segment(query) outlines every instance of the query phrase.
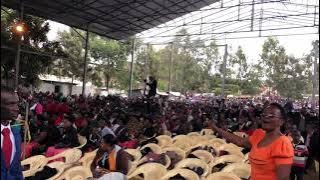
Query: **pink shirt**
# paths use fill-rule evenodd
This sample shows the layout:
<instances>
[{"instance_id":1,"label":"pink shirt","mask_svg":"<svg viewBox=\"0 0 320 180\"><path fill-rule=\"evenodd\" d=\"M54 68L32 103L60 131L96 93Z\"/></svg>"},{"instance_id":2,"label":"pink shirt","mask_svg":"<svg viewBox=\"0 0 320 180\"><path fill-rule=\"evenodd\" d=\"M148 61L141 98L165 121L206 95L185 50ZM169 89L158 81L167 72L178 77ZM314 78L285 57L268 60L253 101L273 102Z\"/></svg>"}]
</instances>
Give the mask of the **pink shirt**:
<instances>
[{"instance_id":1,"label":"pink shirt","mask_svg":"<svg viewBox=\"0 0 320 180\"><path fill-rule=\"evenodd\" d=\"M36 106L35 111L37 115L41 115L43 112L43 107L39 102Z\"/></svg>"}]
</instances>

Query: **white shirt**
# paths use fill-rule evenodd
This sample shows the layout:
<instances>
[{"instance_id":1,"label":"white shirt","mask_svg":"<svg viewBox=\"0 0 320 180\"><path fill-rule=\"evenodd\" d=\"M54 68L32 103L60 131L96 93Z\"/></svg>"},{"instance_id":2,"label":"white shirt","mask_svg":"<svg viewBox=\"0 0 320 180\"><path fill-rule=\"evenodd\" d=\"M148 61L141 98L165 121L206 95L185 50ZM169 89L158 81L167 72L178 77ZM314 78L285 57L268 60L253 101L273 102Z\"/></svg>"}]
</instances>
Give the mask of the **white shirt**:
<instances>
[{"instance_id":1,"label":"white shirt","mask_svg":"<svg viewBox=\"0 0 320 180\"><path fill-rule=\"evenodd\" d=\"M102 131L102 137L108 134L113 134L111 135L115 136L114 132L108 127L104 127L104 129Z\"/></svg>"},{"instance_id":2,"label":"white shirt","mask_svg":"<svg viewBox=\"0 0 320 180\"><path fill-rule=\"evenodd\" d=\"M4 138L2 134L3 129L8 128L9 128L10 132L10 139L12 143L12 148L11 159L10 163L12 162L16 151L16 148L14 136L11 129L10 124L6 126L5 126L1 124L1 150L3 146L3 138Z\"/></svg>"},{"instance_id":3,"label":"white shirt","mask_svg":"<svg viewBox=\"0 0 320 180\"><path fill-rule=\"evenodd\" d=\"M119 124L116 124L110 129L114 132L118 131L116 130L121 126Z\"/></svg>"}]
</instances>

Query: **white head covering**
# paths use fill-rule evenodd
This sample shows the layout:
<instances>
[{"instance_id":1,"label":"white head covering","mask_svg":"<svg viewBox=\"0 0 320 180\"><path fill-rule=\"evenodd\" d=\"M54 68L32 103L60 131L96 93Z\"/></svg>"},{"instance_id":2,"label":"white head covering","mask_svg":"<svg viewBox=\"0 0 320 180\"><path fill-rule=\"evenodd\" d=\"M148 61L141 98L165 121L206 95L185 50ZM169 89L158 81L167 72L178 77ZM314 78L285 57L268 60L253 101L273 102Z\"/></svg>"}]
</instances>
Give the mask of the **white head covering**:
<instances>
[{"instance_id":1,"label":"white head covering","mask_svg":"<svg viewBox=\"0 0 320 180\"><path fill-rule=\"evenodd\" d=\"M113 172L106 174L98 179L99 180L128 180L126 175L123 174L118 172Z\"/></svg>"}]
</instances>

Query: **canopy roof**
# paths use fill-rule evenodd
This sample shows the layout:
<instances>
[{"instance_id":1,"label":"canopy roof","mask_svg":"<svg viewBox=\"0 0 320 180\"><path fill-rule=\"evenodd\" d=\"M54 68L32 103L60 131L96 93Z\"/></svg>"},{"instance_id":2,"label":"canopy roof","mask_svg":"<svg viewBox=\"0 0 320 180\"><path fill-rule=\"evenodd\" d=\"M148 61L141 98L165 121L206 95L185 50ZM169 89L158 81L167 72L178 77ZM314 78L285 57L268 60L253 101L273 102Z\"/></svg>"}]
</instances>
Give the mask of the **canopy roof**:
<instances>
[{"instance_id":1,"label":"canopy roof","mask_svg":"<svg viewBox=\"0 0 320 180\"><path fill-rule=\"evenodd\" d=\"M61 23L73 27L84 30L86 30L89 24L89 31L97 34L103 36L118 40L125 39L131 36L162 24L188 13L202 8L218 1L219 0L23 0L24 9L24 13L33 15ZM12 9L19 9L21 0L2 0L2 5Z\"/></svg>"}]
</instances>

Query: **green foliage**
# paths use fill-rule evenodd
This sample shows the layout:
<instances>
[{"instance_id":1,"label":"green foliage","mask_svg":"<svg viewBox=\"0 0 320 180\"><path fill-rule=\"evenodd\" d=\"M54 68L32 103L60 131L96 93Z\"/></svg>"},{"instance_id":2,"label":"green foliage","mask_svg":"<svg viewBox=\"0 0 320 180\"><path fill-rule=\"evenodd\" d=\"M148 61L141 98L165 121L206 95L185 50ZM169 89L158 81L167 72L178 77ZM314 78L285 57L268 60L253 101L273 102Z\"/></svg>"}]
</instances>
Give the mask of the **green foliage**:
<instances>
[{"instance_id":1,"label":"green foliage","mask_svg":"<svg viewBox=\"0 0 320 180\"><path fill-rule=\"evenodd\" d=\"M24 26L26 30L23 36L21 45L21 49L36 52L50 54L57 56L63 56L65 55L62 50L59 42L53 41L48 41L47 34L50 30L49 25L45 20L40 18L28 15L24 15ZM21 52L20 66L20 70L19 77L25 77L24 82L28 84L36 85L39 80L38 77L39 74L46 73L47 67L53 64L54 58L46 56ZM1 11L1 45L6 46L12 49L16 49L19 37L13 31L14 24L18 21L18 14L14 11L3 7ZM5 49L1 49L1 68L4 72L2 74L4 79L14 78L14 73L15 65L16 51Z\"/></svg>"},{"instance_id":2,"label":"green foliage","mask_svg":"<svg viewBox=\"0 0 320 180\"><path fill-rule=\"evenodd\" d=\"M178 91L183 93L188 91L197 92L210 92L221 93L222 73L222 61L218 46L214 40L206 47L204 41L199 39L191 41L186 29L181 29L173 40L172 46L168 45L164 48L157 50L153 46L144 45L141 40L135 40L136 49L133 78L133 88L141 87L141 83L148 76L154 76L158 81L158 90L163 91L168 91L169 73L171 68L171 83L172 91ZM270 38L265 41L261 55L261 59L258 64L251 65L247 64L247 56L240 45L236 52L228 56L226 75L225 94L239 95L239 93L247 95L255 95L259 93L261 84L265 83L276 90L283 96L293 98L301 98L303 94L309 94L313 88L311 84L313 57L318 56L318 40L313 43L313 50L306 57L299 59L287 55L285 49L276 38ZM85 37L85 32L81 31L76 32L72 29L58 33L58 42L49 42L46 35L50 29L49 24L43 19L25 15L24 19L27 31L23 38L22 49L56 55L62 57L57 59L45 56L22 53L20 67L21 75L25 77L28 84L37 84L39 74L49 72L57 75L75 78L82 78L83 70L85 41L81 36ZM101 37L90 33L88 59L91 63L88 67L88 79L99 87L103 86L124 89L128 89L130 63L128 59L131 49L133 37L123 42L116 41ZM1 11L1 44L16 49L18 37L12 31L13 24L17 21L17 15L15 11L7 9ZM13 77L15 52L1 48L1 76L7 78ZM219 66L219 73L212 74L212 69ZM172 56L172 66L170 62L170 56ZM266 81L262 81L264 77Z\"/></svg>"},{"instance_id":3,"label":"green foliage","mask_svg":"<svg viewBox=\"0 0 320 180\"><path fill-rule=\"evenodd\" d=\"M64 51L64 52L68 54L68 58L64 59L60 59L56 61L55 62L54 66L52 66L50 73L60 76L64 76L77 78L81 78L83 73L84 55L83 49L84 45L84 39L80 36L72 29L69 30L71 31L66 31L58 32L58 39L63 47ZM83 31L79 33L83 36L85 35Z\"/></svg>"},{"instance_id":4,"label":"green foliage","mask_svg":"<svg viewBox=\"0 0 320 180\"><path fill-rule=\"evenodd\" d=\"M306 87L308 87L310 82L311 69L311 65L310 61L308 57L300 59L286 55L285 48L281 46L276 38L270 38L265 41L263 46L263 50L261 56L261 63L264 68L264 73L266 74L268 86L272 87L280 93L280 95L291 98L302 98L302 94L305 93Z\"/></svg>"},{"instance_id":5,"label":"green foliage","mask_svg":"<svg viewBox=\"0 0 320 180\"><path fill-rule=\"evenodd\" d=\"M108 90L110 86L114 86L119 85L119 83L115 78L116 75L119 74L123 75L123 68L127 59L128 52L126 46L122 45L121 43L117 41L99 37L95 36L96 37L93 37L90 43L90 52L91 56L97 64L98 64L96 68L102 69L101 73L104 78L105 85Z\"/></svg>"},{"instance_id":6,"label":"green foliage","mask_svg":"<svg viewBox=\"0 0 320 180\"><path fill-rule=\"evenodd\" d=\"M120 78L123 76L127 58L128 52L128 47L131 45L127 42L123 43L98 36L94 34L90 33L89 35L88 64L87 79L91 81L95 85L99 87L105 86L107 89L111 86L112 87L124 88L123 84L127 84L126 79ZM84 57L85 41L84 37L86 36L85 32L79 30L69 29L71 30L60 32L58 34L59 39L65 51L69 56L69 58L63 61L57 61L56 66L53 70L52 73L65 76L78 78L82 79L84 62ZM63 62L61 64L58 62Z\"/></svg>"},{"instance_id":7,"label":"green foliage","mask_svg":"<svg viewBox=\"0 0 320 180\"><path fill-rule=\"evenodd\" d=\"M173 41L171 49L171 44L156 52L152 46L140 46L140 47L137 53L137 59L135 65L134 74L135 74L134 78L140 82L149 75L155 76L158 80L158 89L161 91L168 91L169 73L171 67L172 79L171 83L172 91L187 92L187 91L208 93L213 91L217 94L221 94L221 81L222 83L221 69L219 74L212 74L212 69L217 66L222 66L222 61L219 55L219 49L215 41L210 42L210 44L206 46L203 40L198 39L194 41L190 41L187 30L183 29L176 34L181 34L185 36L177 36ZM226 84L225 89L226 94L237 94L241 87L238 79L232 79L233 70L227 66L226 75L228 84ZM246 93L257 94L260 86L260 82L258 77L252 77L257 74L252 73L247 78L246 74L242 75L245 86L243 86L249 90L245 90ZM239 55L242 64L246 63L246 59L242 60L245 56L243 51ZM170 67L170 56L171 52L173 61ZM248 82L249 78L256 80L249 83ZM245 71L247 72L249 67L244 67ZM138 86L137 82L134 86Z\"/></svg>"}]
</instances>

